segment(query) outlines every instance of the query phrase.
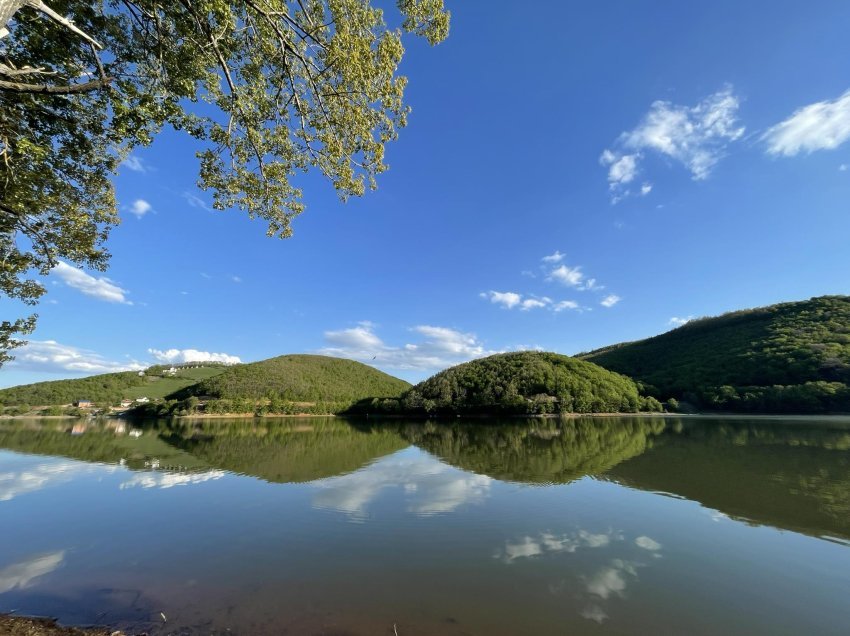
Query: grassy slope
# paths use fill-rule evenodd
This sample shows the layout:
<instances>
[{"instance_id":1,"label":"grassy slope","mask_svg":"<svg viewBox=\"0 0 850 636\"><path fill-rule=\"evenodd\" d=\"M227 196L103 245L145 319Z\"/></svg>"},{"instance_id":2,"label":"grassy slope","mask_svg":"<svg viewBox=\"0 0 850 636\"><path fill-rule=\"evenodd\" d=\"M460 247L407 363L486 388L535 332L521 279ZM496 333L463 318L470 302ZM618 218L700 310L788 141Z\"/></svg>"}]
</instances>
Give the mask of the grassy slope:
<instances>
[{"instance_id":1,"label":"grassy slope","mask_svg":"<svg viewBox=\"0 0 850 636\"><path fill-rule=\"evenodd\" d=\"M730 313L718 317L698 319L664 334L644 340L620 344L583 354L579 357L654 386L660 395L685 397L722 406L746 402L745 387L796 386L814 382L835 383L826 389L843 395L841 386L850 383L850 296L830 296ZM728 390L717 390L724 386L736 388L737 397ZM749 393L755 397L766 392L753 388ZM760 410L784 410L778 402L774 407ZM787 407L795 407L789 397ZM807 396L801 395L795 398L798 402Z\"/></svg>"},{"instance_id":2,"label":"grassy slope","mask_svg":"<svg viewBox=\"0 0 850 636\"><path fill-rule=\"evenodd\" d=\"M132 399L144 396L154 399L161 398L201 381L215 376L225 371L226 367L204 367L195 369L180 369L174 377L139 376L137 372L124 372L98 375L84 378L35 383L0 390L0 404L7 406L26 404L33 406L38 405L65 405L81 399L93 400L98 405L118 402L123 398Z\"/></svg>"},{"instance_id":3,"label":"grassy slope","mask_svg":"<svg viewBox=\"0 0 850 636\"><path fill-rule=\"evenodd\" d=\"M284 400L299 402L351 402L368 397L395 397L410 387L409 383L355 361L316 355L286 355L258 362L231 367L218 376L201 382L187 390L190 394L225 399L261 399L275 397Z\"/></svg>"}]
</instances>

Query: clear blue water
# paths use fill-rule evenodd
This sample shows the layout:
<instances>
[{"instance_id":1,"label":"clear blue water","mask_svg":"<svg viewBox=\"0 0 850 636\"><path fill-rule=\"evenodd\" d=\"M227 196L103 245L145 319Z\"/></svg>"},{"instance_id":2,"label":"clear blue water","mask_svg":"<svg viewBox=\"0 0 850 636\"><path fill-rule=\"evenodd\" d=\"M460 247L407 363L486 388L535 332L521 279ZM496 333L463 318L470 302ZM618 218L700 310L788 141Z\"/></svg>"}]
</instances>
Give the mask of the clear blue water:
<instances>
[{"instance_id":1,"label":"clear blue water","mask_svg":"<svg viewBox=\"0 0 850 636\"><path fill-rule=\"evenodd\" d=\"M482 635L535 634L847 634L850 628L850 420L836 419L609 418L545 421L362 424L317 419L151 423L138 438L111 425L91 425L83 434L71 435L72 422L0 423L0 612L53 616L72 625L100 624L152 634L317 634Z\"/></svg>"}]
</instances>

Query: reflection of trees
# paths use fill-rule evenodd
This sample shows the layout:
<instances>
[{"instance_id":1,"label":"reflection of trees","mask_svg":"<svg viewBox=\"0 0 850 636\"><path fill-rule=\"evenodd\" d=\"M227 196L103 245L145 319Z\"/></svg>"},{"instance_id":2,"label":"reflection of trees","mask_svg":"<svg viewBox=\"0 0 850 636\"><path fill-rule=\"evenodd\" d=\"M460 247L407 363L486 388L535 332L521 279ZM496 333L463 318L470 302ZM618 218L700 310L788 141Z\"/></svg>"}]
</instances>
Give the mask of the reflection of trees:
<instances>
[{"instance_id":1,"label":"reflection of trees","mask_svg":"<svg viewBox=\"0 0 850 636\"><path fill-rule=\"evenodd\" d=\"M167 444L155 435L147 434L135 439L124 434L116 434L115 430L103 425L88 424L83 434L71 435L72 424L80 425L76 420L72 423L45 423L13 421L0 424L0 448L25 453L65 457L88 462L118 463L123 460L130 469L142 469L149 466L149 462L156 460L160 469L195 470L205 468L203 464L191 456Z\"/></svg>"},{"instance_id":2,"label":"reflection of trees","mask_svg":"<svg viewBox=\"0 0 850 636\"><path fill-rule=\"evenodd\" d=\"M399 450L408 445L393 428L356 427L335 418L319 418L278 420L266 418L260 420L180 420L160 433L170 444L187 452L210 466L257 477L270 482L306 482L353 471L383 456Z\"/></svg>"},{"instance_id":3,"label":"reflection of trees","mask_svg":"<svg viewBox=\"0 0 850 636\"><path fill-rule=\"evenodd\" d=\"M615 418L585 418L558 420L500 421L488 420L483 424L450 423L403 426L403 435L416 445L459 468L503 480L536 484L569 482L587 475L602 472L621 462L644 452L654 436L665 429L665 421L661 418L635 417Z\"/></svg>"},{"instance_id":4,"label":"reflection of trees","mask_svg":"<svg viewBox=\"0 0 850 636\"><path fill-rule=\"evenodd\" d=\"M736 518L813 535L850 538L850 428L833 427L813 420L801 421L683 419L671 423L664 435L656 439L652 452L636 457L613 468L606 477L623 484L641 489L678 494Z\"/></svg>"}]
</instances>

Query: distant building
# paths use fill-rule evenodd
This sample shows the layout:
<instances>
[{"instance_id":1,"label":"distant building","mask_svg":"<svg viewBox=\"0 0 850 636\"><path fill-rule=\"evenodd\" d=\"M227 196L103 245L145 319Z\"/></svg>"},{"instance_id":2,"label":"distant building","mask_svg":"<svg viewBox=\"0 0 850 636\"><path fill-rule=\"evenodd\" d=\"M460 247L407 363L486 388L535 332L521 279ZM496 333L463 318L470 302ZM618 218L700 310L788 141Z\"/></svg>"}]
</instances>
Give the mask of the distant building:
<instances>
[{"instance_id":1,"label":"distant building","mask_svg":"<svg viewBox=\"0 0 850 636\"><path fill-rule=\"evenodd\" d=\"M79 400L73 403L75 404L73 405L79 408L91 408L93 405L92 401L88 400Z\"/></svg>"},{"instance_id":2,"label":"distant building","mask_svg":"<svg viewBox=\"0 0 850 636\"><path fill-rule=\"evenodd\" d=\"M145 396L138 398L134 401L137 403L142 404L150 402L150 399L147 397L143 397Z\"/></svg>"},{"instance_id":3,"label":"distant building","mask_svg":"<svg viewBox=\"0 0 850 636\"><path fill-rule=\"evenodd\" d=\"M145 376L145 372L143 371L139 371L138 374L139 377L143 377Z\"/></svg>"},{"instance_id":4,"label":"distant building","mask_svg":"<svg viewBox=\"0 0 850 636\"><path fill-rule=\"evenodd\" d=\"M129 399L125 399L120 402L120 406L124 408L126 408L132 405L134 401Z\"/></svg>"}]
</instances>

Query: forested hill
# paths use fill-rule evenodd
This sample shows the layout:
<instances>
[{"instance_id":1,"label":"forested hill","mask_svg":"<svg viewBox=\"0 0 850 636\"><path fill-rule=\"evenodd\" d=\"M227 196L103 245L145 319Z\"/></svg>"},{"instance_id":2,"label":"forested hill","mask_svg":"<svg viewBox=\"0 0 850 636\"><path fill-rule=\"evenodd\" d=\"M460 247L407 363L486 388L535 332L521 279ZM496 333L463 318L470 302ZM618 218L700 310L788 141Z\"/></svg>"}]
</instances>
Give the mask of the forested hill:
<instances>
[{"instance_id":1,"label":"forested hill","mask_svg":"<svg viewBox=\"0 0 850 636\"><path fill-rule=\"evenodd\" d=\"M799 413L850 411L850 296L824 296L806 301L786 303L695 320L664 334L644 340L620 344L583 354L579 357L648 384L649 393L661 397L673 396L691 402L698 407L737 411Z\"/></svg>"},{"instance_id":2,"label":"forested hill","mask_svg":"<svg viewBox=\"0 0 850 636\"><path fill-rule=\"evenodd\" d=\"M407 391L400 400L374 400L369 404L359 404L358 408L376 412L399 412L409 414L514 414L523 415L554 413L631 412L641 410L661 410L661 405L654 399L648 401L640 396L636 385L631 379L604 369L594 364L559 354L542 352L517 352L495 355L455 366L435 375Z\"/></svg>"},{"instance_id":3,"label":"forested hill","mask_svg":"<svg viewBox=\"0 0 850 636\"><path fill-rule=\"evenodd\" d=\"M348 403L368 397L396 397L409 388L410 384L364 364L351 360L315 355L285 355L258 362L231 367L221 374L188 388L187 391L196 396L229 400L236 399L260 400L270 398L295 402L323 402Z\"/></svg>"}]
</instances>

